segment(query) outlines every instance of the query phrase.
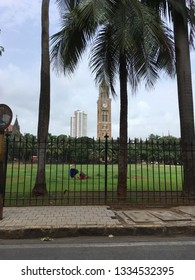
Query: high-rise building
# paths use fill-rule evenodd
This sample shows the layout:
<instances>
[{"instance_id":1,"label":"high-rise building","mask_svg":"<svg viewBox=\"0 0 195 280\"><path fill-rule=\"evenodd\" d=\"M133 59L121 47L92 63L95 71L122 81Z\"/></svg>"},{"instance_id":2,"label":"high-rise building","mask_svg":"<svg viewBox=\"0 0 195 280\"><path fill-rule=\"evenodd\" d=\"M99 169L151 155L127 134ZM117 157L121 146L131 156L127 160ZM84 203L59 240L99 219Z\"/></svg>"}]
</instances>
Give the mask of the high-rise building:
<instances>
[{"instance_id":1,"label":"high-rise building","mask_svg":"<svg viewBox=\"0 0 195 280\"><path fill-rule=\"evenodd\" d=\"M87 136L87 114L84 112L79 110L75 110L77 111L74 111L74 115L71 117L70 124L70 136L73 137L79 138L80 137Z\"/></svg>"},{"instance_id":2,"label":"high-rise building","mask_svg":"<svg viewBox=\"0 0 195 280\"><path fill-rule=\"evenodd\" d=\"M111 98L109 98L109 87L104 83L102 83L99 88L99 95L97 103L97 138L102 140L105 139L105 135L107 134L107 135L110 140L111 136Z\"/></svg>"}]
</instances>

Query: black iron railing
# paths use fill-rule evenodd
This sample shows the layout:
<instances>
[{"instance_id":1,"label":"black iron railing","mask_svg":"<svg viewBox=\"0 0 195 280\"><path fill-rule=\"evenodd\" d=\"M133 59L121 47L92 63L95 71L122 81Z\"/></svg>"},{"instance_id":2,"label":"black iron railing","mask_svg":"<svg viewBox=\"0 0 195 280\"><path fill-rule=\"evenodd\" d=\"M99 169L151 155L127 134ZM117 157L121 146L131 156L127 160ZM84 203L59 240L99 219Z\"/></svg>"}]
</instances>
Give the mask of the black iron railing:
<instances>
[{"instance_id":1,"label":"black iron railing","mask_svg":"<svg viewBox=\"0 0 195 280\"><path fill-rule=\"evenodd\" d=\"M35 137L8 138L7 143L7 152L6 185L4 202L5 206L24 205L50 205L93 204L116 203L126 203L130 205L161 205L190 204L195 202L193 195L183 191L183 169L181 145L180 140L168 141L153 141L129 140L127 157L128 161L127 186L127 191L126 198L121 200L118 196L118 173L119 141L114 139L110 140L106 137L104 141L97 140L85 137L76 139L70 138L63 136L51 137L48 141L46 148L46 159L45 166L46 170L47 194L45 197L33 197L32 191L35 184L35 180L37 171L38 151L38 143ZM78 173L72 178L69 170L72 168L78 169Z\"/></svg>"}]
</instances>

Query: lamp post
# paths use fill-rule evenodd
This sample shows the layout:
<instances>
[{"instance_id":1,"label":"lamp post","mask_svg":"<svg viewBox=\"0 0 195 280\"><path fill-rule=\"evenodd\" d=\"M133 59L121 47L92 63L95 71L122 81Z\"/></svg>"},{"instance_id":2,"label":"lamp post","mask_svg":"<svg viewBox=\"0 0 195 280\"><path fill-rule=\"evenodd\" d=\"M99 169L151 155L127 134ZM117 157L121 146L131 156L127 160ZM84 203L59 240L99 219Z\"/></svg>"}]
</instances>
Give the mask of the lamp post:
<instances>
[{"instance_id":1,"label":"lamp post","mask_svg":"<svg viewBox=\"0 0 195 280\"><path fill-rule=\"evenodd\" d=\"M4 104L0 104L0 220L4 219L3 218L3 206L4 202L5 186L5 156L4 133L5 129L9 126L12 120L12 112L10 108L6 105Z\"/></svg>"}]
</instances>

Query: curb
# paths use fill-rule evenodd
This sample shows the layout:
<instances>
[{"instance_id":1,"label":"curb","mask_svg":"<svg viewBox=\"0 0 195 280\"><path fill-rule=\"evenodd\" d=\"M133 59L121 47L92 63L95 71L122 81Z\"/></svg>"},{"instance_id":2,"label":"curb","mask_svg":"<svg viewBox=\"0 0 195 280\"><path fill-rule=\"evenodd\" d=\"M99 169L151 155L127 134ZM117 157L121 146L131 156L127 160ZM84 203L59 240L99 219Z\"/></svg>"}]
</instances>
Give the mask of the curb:
<instances>
[{"instance_id":1,"label":"curb","mask_svg":"<svg viewBox=\"0 0 195 280\"><path fill-rule=\"evenodd\" d=\"M63 238L67 237L90 236L107 236L111 235L116 236L152 236L150 235L157 236L165 236L186 235L188 236L195 235L195 226L151 226L146 226L121 227L81 227L83 228L69 227L57 228L51 227L33 228L11 229L6 229L0 230L0 239L19 239L42 238L46 236L52 238Z\"/></svg>"}]
</instances>

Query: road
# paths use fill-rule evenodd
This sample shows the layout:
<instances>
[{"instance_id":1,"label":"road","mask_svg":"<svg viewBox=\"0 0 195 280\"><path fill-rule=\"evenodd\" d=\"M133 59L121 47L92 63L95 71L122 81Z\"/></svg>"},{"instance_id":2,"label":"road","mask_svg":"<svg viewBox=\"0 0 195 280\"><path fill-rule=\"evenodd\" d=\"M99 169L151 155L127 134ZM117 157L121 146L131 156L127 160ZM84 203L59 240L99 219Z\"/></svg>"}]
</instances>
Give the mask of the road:
<instances>
[{"instance_id":1,"label":"road","mask_svg":"<svg viewBox=\"0 0 195 280\"><path fill-rule=\"evenodd\" d=\"M0 260L64 260L96 260L141 260L172 260L195 260L195 237L175 237L169 238L161 237L75 237L73 238L55 239L47 241L44 241L40 239L22 240L0 240Z\"/></svg>"}]
</instances>

